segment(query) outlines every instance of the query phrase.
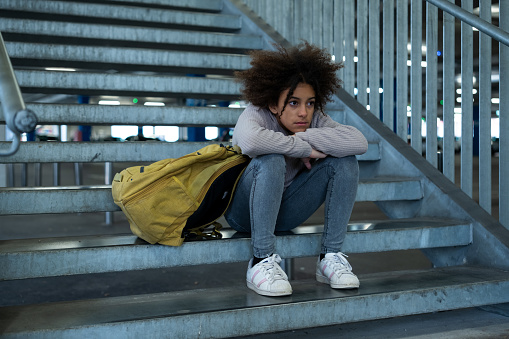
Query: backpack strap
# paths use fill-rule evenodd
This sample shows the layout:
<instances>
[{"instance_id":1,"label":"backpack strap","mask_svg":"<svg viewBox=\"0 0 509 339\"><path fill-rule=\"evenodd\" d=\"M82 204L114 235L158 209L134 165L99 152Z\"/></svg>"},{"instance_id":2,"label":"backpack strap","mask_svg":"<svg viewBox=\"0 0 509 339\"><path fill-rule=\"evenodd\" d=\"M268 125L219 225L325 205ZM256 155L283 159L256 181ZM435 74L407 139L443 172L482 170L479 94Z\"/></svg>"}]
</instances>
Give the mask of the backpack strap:
<instances>
[{"instance_id":1,"label":"backpack strap","mask_svg":"<svg viewBox=\"0 0 509 339\"><path fill-rule=\"evenodd\" d=\"M182 235L185 242L195 241L212 240L217 240L222 238L222 234L219 232L222 228L221 224L217 222L214 222L208 225L189 229L183 231ZM213 226L213 229L206 231L205 230L208 226Z\"/></svg>"}]
</instances>

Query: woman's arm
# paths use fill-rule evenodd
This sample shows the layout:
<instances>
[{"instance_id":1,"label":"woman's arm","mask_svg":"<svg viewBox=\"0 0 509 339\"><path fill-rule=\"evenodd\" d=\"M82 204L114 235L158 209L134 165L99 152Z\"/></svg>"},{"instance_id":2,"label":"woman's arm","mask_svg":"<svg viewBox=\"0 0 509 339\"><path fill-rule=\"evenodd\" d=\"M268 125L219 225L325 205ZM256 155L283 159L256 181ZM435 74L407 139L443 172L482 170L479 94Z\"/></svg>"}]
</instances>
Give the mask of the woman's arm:
<instances>
[{"instance_id":1,"label":"woman's arm","mask_svg":"<svg viewBox=\"0 0 509 339\"><path fill-rule=\"evenodd\" d=\"M360 131L354 127L338 123L328 116L323 116L318 111L314 114L320 114L315 124L315 128L310 128L303 132L296 133L297 136L308 143L314 149L331 156L338 157L343 157L351 155L357 155L365 153L367 150L368 144L366 139Z\"/></svg>"},{"instance_id":2,"label":"woman's arm","mask_svg":"<svg viewBox=\"0 0 509 339\"><path fill-rule=\"evenodd\" d=\"M239 146L243 153L251 157L266 154L283 154L290 157L301 158L308 157L312 151L312 147L305 141L301 138L294 136L289 136L284 134L275 119L270 112L253 106L248 106L239 118L234 130L233 143Z\"/></svg>"}]
</instances>

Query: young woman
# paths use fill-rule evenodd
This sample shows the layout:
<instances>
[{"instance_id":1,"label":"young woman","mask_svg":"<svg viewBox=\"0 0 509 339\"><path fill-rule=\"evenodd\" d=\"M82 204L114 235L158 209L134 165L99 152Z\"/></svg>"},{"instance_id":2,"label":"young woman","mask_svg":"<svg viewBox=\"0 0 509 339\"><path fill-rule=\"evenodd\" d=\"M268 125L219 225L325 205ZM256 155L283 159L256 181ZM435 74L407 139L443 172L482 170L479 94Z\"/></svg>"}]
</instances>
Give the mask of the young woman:
<instances>
[{"instance_id":1,"label":"young woman","mask_svg":"<svg viewBox=\"0 0 509 339\"><path fill-rule=\"evenodd\" d=\"M306 43L288 49L278 46L277 51L255 51L251 53L251 68L235 74L243 86L244 97L250 104L240 116L233 132L233 144L239 145L242 151L252 159L239 181L233 200L225 215L230 226L238 231L251 233L253 256L248 265L247 276L247 287L262 295L281 296L292 294L292 289L287 277L279 265L281 259L275 249L275 231L288 231L298 226L309 218L325 202L324 228L320 253L316 268L316 279L320 282L329 284L333 288L358 288L359 282L341 249L357 191L359 169L355 155L367 152L367 140L356 128L337 123L322 111L341 84L335 73L342 66L333 62L330 55L318 48Z\"/></svg>"}]
</instances>

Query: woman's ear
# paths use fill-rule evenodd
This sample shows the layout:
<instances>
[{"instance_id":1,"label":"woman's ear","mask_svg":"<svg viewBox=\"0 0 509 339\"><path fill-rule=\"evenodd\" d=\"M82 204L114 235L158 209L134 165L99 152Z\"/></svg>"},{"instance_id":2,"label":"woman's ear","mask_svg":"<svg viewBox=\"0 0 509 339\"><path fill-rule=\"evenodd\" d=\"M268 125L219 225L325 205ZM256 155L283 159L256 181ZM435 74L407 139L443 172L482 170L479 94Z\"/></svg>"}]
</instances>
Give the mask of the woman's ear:
<instances>
[{"instance_id":1,"label":"woman's ear","mask_svg":"<svg viewBox=\"0 0 509 339\"><path fill-rule=\"evenodd\" d=\"M271 114L277 115L279 114L277 108L278 107L274 105L270 105L269 108L269 110L273 113Z\"/></svg>"}]
</instances>

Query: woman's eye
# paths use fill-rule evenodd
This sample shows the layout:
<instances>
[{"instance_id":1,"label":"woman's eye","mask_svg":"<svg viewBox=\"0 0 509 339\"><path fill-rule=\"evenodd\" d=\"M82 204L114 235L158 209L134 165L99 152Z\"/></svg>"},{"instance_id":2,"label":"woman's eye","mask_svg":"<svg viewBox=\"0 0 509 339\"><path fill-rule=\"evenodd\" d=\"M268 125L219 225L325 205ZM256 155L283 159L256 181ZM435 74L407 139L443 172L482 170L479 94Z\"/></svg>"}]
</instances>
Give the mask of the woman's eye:
<instances>
[{"instance_id":1,"label":"woman's eye","mask_svg":"<svg viewBox=\"0 0 509 339\"><path fill-rule=\"evenodd\" d=\"M291 101L288 103L292 106L294 106L298 105L298 102L297 101Z\"/></svg>"},{"instance_id":2,"label":"woman's eye","mask_svg":"<svg viewBox=\"0 0 509 339\"><path fill-rule=\"evenodd\" d=\"M315 104L315 103L313 100L312 102L308 102L308 106L309 106L313 107Z\"/></svg>"}]
</instances>

